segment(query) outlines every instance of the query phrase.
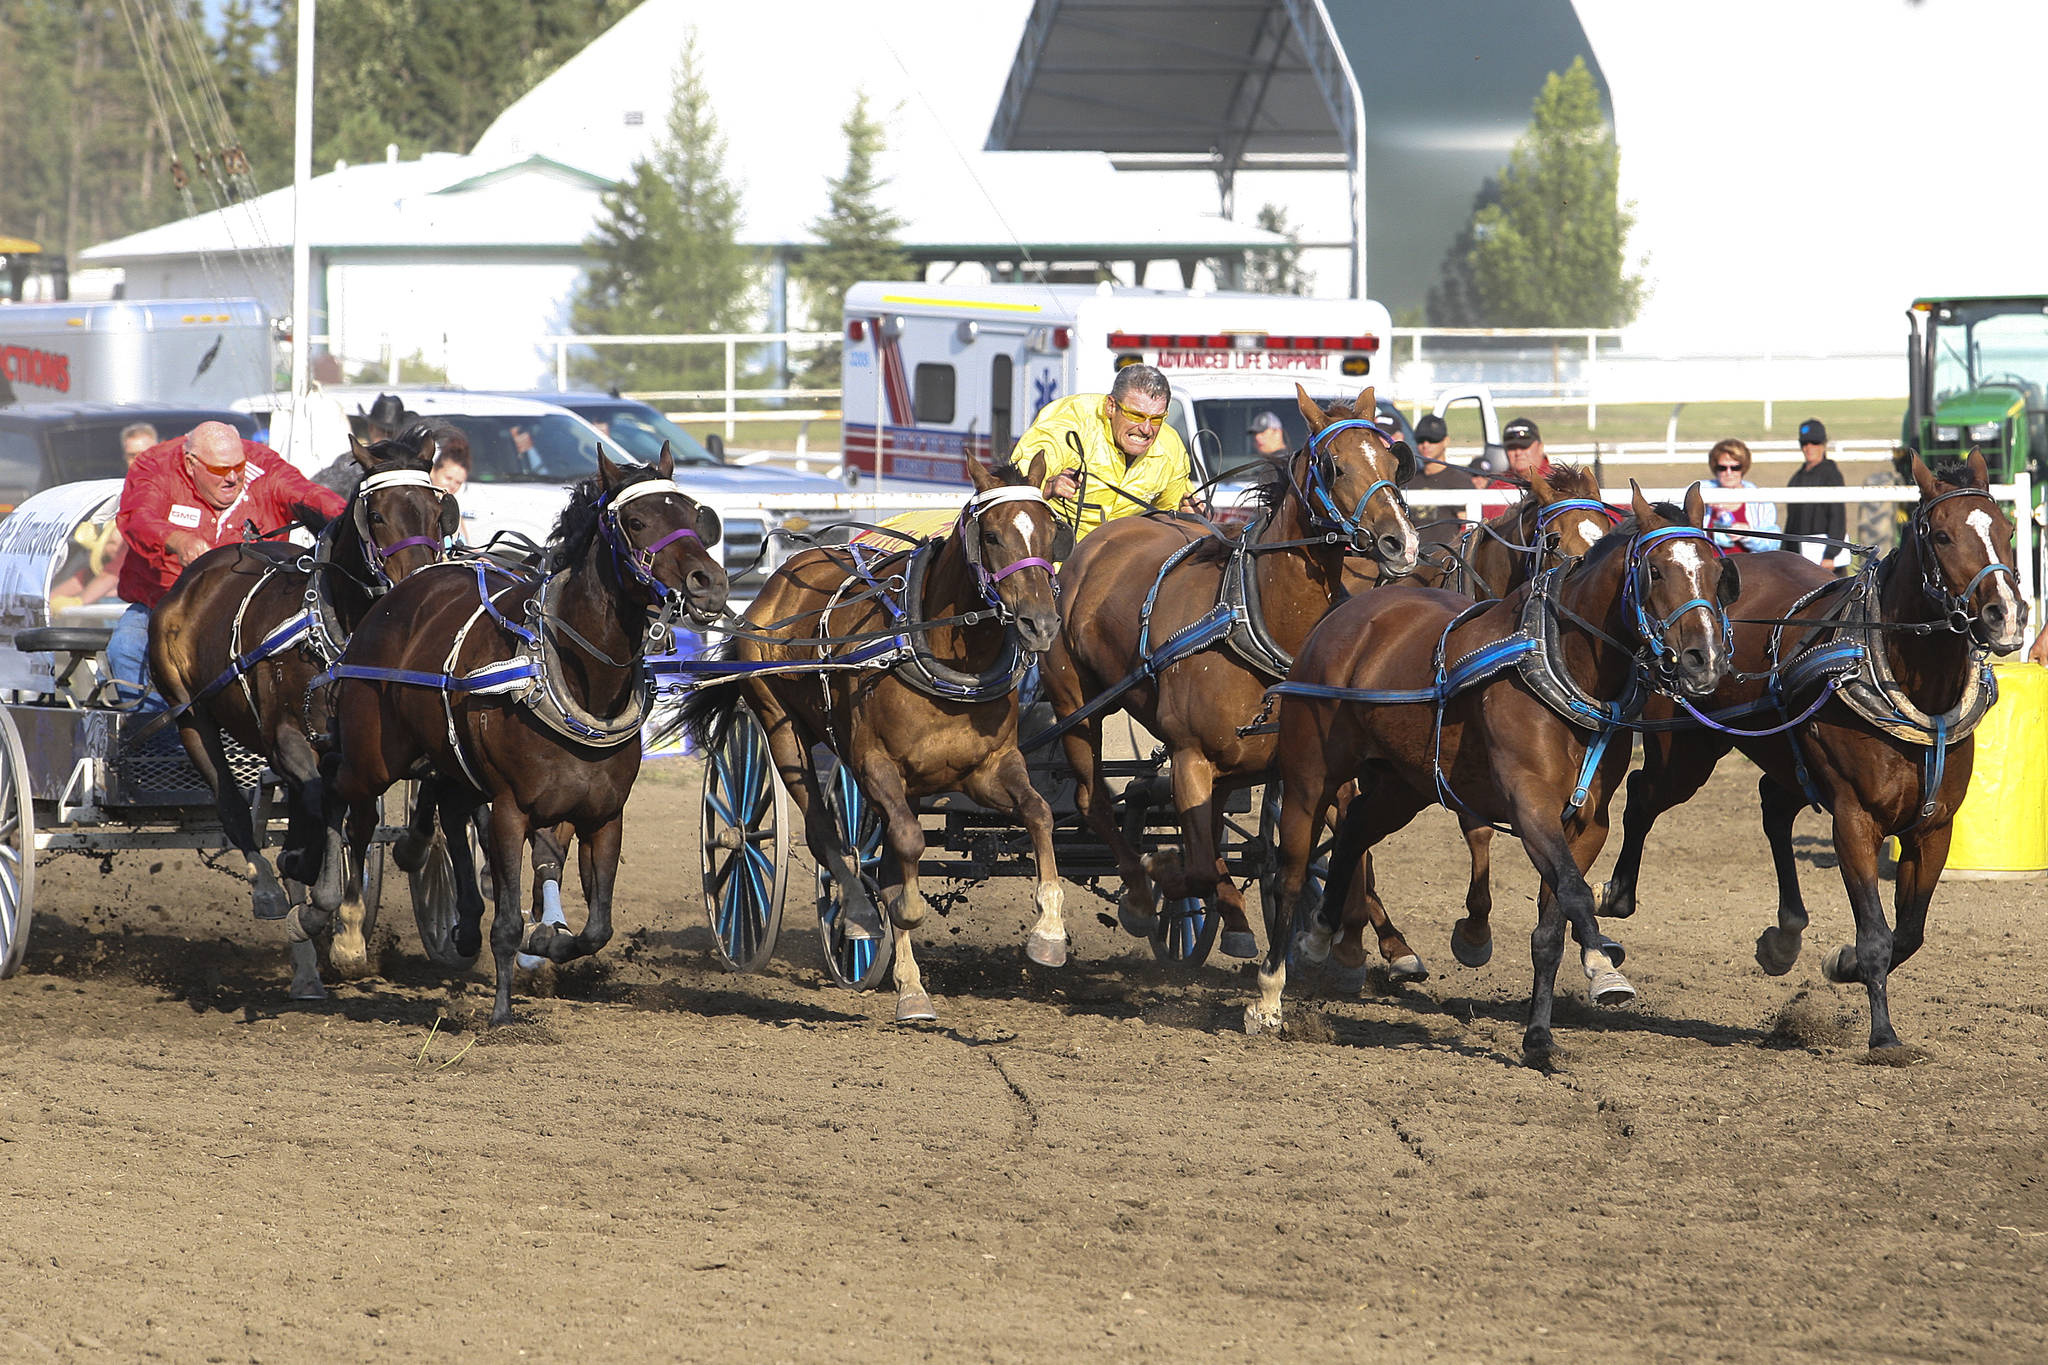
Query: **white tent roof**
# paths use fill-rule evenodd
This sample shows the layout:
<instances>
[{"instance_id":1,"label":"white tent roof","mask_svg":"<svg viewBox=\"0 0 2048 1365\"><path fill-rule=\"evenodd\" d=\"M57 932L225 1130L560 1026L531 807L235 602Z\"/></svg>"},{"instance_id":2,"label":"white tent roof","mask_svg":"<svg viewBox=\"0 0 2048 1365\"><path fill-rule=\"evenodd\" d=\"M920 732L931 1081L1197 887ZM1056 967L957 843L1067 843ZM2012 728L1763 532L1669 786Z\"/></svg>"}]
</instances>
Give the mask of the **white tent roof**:
<instances>
[{"instance_id":1,"label":"white tent roof","mask_svg":"<svg viewBox=\"0 0 2048 1365\"><path fill-rule=\"evenodd\" d=\"M726 170L741 189L743 244L766 247L811 242L810 224L826 209L826 180L842 172L847 149L839 127L861 88L886 126L885 199L905 221L905 246L977 254L1026 246L1034 254L1193 255L1280 243L1273 235L1197 211L1117 173L1102 154L980 151L1030 0L979 0L969 13L952 0L903 0L861 9L815 0L759 0L743 7L698 0L648 0L504 112L469 153L352 166L314 178L308 215L313 248L574 248L590 235L598 186L621 180L665 132L677 60L688 35L696 34L700 66L728 146ZM80 259L98 266L290 244L292 215L289 189L86 249ZM536 193L535 178L570 183L584 194Z\"/></svg>"}]
</instances>

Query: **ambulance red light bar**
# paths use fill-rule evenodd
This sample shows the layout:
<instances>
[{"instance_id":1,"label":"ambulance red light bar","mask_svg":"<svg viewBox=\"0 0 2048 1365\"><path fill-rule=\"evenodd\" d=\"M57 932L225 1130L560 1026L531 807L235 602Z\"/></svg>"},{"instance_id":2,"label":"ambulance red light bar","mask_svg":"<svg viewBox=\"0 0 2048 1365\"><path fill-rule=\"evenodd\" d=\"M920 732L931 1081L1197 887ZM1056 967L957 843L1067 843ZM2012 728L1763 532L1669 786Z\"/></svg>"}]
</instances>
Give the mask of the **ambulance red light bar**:
<instances>
[{"instance_id":1,"label":"ambulance red light bar","mask_svg":"<svg viewBox=\"0 0 2048 1365\"><path fill-rule=\"evenodd\" d=\"M846 333L848 341L859 342L865 340L865 326L863 321L859 319L852 319L847 322Z\"/></svg>"},{"instance_id":2,"label":"ambulance red light bar","mask_svg":"<svg viewBox=\"0 0 2048 1365\"><path fill-rule=\"evenodd\" d=\"M1116 332L1107 337L1108 346L1115 351L1159 350L1194 351L1247 349L1283 351L1376 352L1380 346L1380 338L1373 335L1349 337L1285 336L1246 334L1147 334Z\"/></svg>"}]
</instances>

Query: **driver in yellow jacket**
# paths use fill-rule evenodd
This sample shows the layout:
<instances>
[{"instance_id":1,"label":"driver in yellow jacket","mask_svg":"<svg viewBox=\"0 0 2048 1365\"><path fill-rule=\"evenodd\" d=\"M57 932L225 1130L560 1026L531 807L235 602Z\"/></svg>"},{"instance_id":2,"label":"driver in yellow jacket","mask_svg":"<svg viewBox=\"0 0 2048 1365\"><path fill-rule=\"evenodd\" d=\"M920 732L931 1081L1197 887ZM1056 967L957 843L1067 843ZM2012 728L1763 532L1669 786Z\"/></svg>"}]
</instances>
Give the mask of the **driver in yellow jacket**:
<instances>
[{"instance_id":1,"label":"driver in yellow jacket","mask_svg":"<svg viewBox=\"0 0 2048 1365\"><path fill-rule=\"evenodd\" d=\"M1060 471L1043 488L1061 519L1074 526L1076 541L1108 521L1146 512L1148 507L1207 514L1207 504L1195 495L1189 455L1178 433L1165 422L1172 390L1164 374L1152 366L1130 365L1119 371L1108 394L1075 394L1046 405L1018 442L1012 459L1023 468L1042 450L1047 468Z\"/></svg>"}]
</instances>

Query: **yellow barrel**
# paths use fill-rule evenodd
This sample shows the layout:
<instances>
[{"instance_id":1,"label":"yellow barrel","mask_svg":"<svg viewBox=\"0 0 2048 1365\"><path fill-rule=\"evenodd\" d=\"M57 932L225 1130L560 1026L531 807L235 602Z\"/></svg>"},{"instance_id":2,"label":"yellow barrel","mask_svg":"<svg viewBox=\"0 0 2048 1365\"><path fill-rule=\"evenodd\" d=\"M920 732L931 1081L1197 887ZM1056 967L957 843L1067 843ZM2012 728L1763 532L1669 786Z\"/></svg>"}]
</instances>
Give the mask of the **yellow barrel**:
<instances>
[{"instance_id":1,"label":"yellow barrel","mask_svg":"<svg viewBox=\"0 0 2048 1365\"><path fill-rule=\"evenodd\" d=\"M1962 878L2030 878L2048 870L2048 668L2025 662L1994 664L2000 697L1977 730L1973 774L1966 798L1955 816L1947 875Z\"/></svg>"}]
</instances>

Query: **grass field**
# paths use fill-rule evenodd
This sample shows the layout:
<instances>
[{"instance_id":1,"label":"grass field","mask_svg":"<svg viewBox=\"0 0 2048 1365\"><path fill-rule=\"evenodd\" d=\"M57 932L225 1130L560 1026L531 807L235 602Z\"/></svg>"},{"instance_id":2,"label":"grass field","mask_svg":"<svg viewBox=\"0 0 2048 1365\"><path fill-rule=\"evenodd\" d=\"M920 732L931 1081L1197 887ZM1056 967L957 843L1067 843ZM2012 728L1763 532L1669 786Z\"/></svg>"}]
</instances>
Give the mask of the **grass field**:
<instances>
[{"instance_id":1,"label":"grass field","mask_svg":"<svg viewBox=\"0 0 2048 1365\"><path fill-rule=\"evenodd\" d=\"M1810 416L1825 422L1832 440L1897 440L1904 408L1903 398L1820 402L1775 401L1770 429L1766 430L1762 402L1684 404L1678 411L1677 438L1681 441L1712 441L1733 435L1749 442L1794 440L1799 423ZM1537 422L1547 445L1663 441L1673 412L1669 404L1601 406L1596 430L1587 427L1584 407L1530 408L1526 414ZM800 430L795 422L749 422L739 424L730 444L736 448L794 451ZM1467 403L1452 410L1451 439L1457 445L1476 444L1480 435L1475 407ZM842 440L839 422L811 422L807 442L811 450L837 451ZM723 434L723 424L715 418L679 421L693 435ZM1500 406L1503 421L1519 412L1511 402Z\"/></svg>"}]
</instances>

